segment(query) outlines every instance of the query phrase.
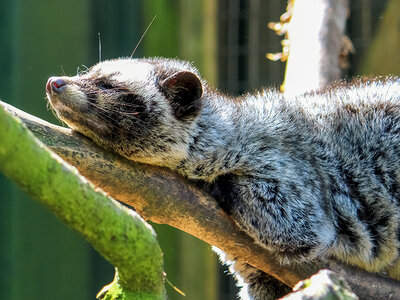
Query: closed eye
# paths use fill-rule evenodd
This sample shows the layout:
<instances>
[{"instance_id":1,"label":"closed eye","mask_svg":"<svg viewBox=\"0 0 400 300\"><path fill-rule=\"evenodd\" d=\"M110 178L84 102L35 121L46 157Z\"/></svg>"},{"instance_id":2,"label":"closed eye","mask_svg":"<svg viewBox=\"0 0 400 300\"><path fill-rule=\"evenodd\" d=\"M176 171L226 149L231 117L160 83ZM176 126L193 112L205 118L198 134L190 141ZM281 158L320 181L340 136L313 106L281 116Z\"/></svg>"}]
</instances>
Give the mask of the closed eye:
<instances>
[{"instance_id":1,"label":"closed eye","mask_svg":"<svg viewBox=\"0 0 400 300\"><path fill-rule=\"evenodd\" d=\"M116 88L111 84L103 80L100 80L96 82L96 86L101 89L104 90L108 90Z\"/></svg>"}]
</instances>

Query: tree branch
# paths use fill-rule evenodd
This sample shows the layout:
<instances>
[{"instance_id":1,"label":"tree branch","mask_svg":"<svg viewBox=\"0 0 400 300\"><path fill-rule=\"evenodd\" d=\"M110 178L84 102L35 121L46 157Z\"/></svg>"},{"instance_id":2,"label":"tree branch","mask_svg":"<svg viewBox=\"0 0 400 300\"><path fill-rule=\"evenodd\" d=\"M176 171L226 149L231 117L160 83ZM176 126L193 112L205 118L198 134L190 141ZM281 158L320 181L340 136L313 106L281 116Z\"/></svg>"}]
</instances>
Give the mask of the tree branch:
<instances>
[{"instance_id":1,"label":"tree branch","mask_svg":"<svg viewBox=\"0 0 400 300\"><path fill-rule=\"evenodd\" d=\"M0 104L0 170L15 182L30 195L48 208L71 227L82 234L102 256L108 260L116 269L116 275L114 281L101 294L107 299L166 299L166 295L163 280L163 263L161 250L153 230L138 214L109 198L101 191L96 191L94 186L79 174L76 169L66 163L37 140L18 118L10 116L5 108ZM56 137L49 133L49 137Z\"/></svg>"},{"instance_id":2,"label":"tree branch","mask_svg":"<svg viewBox=\"0 0 400 300\"><path fill-rule=\"evenodd\" d=\"M83 136L65 128L53 125L19 110L0 101L0 106L21 118L27 126L43 143L69 163L75 166L79 171L83 175L114 198L133 207L143 217L154 222L171 225L225 251L263 271L272 275L286 284L291 286L324 268L329 268L340 274L349 284L355 293L363 299L389 299L392 294L400 295L400 287L399 282L373 274L337 262L308 264L299 266L279 265L274 258L273 254L255 244L253 240L236 226L233 222L219 207L214 199L185 179L167 169L132 162L107 151L95 145Z\"/></svg>"}]
</instances>

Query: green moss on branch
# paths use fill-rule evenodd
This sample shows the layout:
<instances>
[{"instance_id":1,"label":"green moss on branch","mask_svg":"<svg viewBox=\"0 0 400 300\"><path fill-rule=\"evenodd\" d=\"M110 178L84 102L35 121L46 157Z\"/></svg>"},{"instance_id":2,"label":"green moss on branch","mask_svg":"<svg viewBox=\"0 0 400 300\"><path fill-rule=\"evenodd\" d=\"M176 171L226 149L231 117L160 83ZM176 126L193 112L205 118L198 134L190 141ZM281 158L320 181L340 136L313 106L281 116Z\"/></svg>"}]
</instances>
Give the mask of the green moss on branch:
<instances>
[{"instance_id":1,"label":"green moss on branch","mask_svg":"<svg viewBox=\"0 0 400 300\"><path fill-rule=\"evenodd\" d=\"M80 175L75 168L68 165L36 139L18 118L10 115L0 105L0 170L7 176L18 184L21 188L38 201L47 207L71 227L82 234L93 246L100 253L119 270L112 286L119 286L118 295L124 295L123 299L166 299L163 281L163 266L162 255L154 231L140 216L108 197L104 193L95 190L93 185Z\"/></svg>"}]
</instances>

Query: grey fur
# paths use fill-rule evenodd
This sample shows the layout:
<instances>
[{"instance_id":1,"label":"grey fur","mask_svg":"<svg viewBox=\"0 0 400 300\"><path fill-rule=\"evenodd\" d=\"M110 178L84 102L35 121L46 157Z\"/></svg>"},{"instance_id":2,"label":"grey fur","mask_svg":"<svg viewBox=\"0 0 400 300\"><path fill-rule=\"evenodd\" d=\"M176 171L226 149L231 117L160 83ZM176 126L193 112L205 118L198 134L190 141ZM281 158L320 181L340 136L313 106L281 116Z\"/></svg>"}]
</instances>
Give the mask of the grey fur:
<instances>
[{"instance_id":1,"label":"grey fur","mask_svg":"<svg viewBox=\"0 0 400 300\"><path fill-rule=\"evenodd\" d=\"M232 99L213 90L202 80L194 67L183 61L160 59L118 60L99 63L84 74L74 77L60 77L66 84L60 89L48 88L48 97L57 115L72 128L90 137L97 143L130 159L168 167L208 188L223 208L257 243L274 252L282 263L334 258L373 272L387 272L391 277L400 280L399 254L400 148L400 79L391 78L344 85L322 92L285 100L279 92L266 90L255 94ZM260 271L240 262L232 263L233 269L243 277L251 299L272 299L287 288L268 289L269 282L276 282Z\"/></svg>"}]
</instances>

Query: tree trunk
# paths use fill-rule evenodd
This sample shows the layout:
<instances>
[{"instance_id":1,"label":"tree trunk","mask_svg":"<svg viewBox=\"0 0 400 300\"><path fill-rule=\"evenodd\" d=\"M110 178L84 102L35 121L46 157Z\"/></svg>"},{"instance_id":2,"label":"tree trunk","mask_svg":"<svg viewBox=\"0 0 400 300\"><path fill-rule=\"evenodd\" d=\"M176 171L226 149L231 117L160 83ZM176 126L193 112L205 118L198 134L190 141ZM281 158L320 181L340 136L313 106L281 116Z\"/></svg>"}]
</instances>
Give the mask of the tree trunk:
<instances>
[{"instance_id":1,"label":"tree trunk","mask_svg":"<svg viewBox=\"0 0 400 300\"><path fill-rule=\"evenodd\" d=\"M289 96L296 95L326 87L330 83L339 79L341 74L340 65L340 60L345 38L344 34L346 21L348 14L348 0L295 0L293 8L292 16L288 26L289 54L287 62L284 85L284 93Z\"/></svg>"}]
</instances>

